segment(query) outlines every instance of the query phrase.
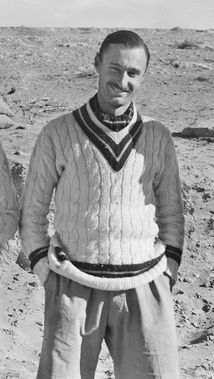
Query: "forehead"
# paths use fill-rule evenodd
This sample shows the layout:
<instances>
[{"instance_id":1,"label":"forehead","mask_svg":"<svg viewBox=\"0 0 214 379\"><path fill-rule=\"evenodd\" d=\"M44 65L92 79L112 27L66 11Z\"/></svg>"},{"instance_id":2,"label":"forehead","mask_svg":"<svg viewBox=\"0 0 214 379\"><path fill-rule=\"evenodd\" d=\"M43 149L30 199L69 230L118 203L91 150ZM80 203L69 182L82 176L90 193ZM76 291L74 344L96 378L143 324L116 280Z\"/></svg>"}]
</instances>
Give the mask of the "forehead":
<instances>
[{"instance_id":1,"label":"forehead","mask_svg":"<svg viewBox=\"0 0 214 379\"><path fill-rule=\"evenodd\" d=\"M139 69L144 69L146 66L147 61L147 57L144 48L140 46L138 47L126 47L125 45L121 44L110 44L104 52L102 59L104 64L118 64L122 66L129 67L133 67Z\"/></svg>"}]
</instances>

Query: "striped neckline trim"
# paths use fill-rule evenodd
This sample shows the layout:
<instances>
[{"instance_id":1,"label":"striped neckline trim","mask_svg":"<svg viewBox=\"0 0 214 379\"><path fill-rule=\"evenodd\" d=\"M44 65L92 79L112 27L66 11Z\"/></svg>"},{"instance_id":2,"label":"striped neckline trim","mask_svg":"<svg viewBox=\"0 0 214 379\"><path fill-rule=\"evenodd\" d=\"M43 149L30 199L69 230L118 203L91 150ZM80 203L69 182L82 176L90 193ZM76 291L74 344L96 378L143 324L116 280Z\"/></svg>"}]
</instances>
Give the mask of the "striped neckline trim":
<instances>
[{"instance_id":1,"label":"striped neckline trim","mask_svg":"<svg viewBox=\"0 0 214 379\"><path fill-rule=\"evenodd\" d=\"M101 111L101 110L98 103L97 94L94 94L96 95L89 100L90 107L93 111L99 121L108 128L112 130L112 131L116 131L118 132L125 128L131 121L133 117L134 111L133 103L131 102L127 110L121 115L116 117L105 113Z\"/></svg>"},{"instance_id":2,"label":"striped neckline trim","mask_svg":"<svg viewBox=\"0 0 214 379\"><path fill-rule=\"evenodd\" d=\"M127 132L120 142L116 143L113 139L92 120L89 113L87 108L87 104L84 104L82 107L73 111L73 115L76 121L83 131L102 154L109 164L114 171L119 171L124 165L130 153L141 133L143 122L139 113L137 115L137 119L130 128L127 128ZM90 108L90 112L94 111ZM88 103L89 107L91 105Z\"/></svg>"}]
</instances>

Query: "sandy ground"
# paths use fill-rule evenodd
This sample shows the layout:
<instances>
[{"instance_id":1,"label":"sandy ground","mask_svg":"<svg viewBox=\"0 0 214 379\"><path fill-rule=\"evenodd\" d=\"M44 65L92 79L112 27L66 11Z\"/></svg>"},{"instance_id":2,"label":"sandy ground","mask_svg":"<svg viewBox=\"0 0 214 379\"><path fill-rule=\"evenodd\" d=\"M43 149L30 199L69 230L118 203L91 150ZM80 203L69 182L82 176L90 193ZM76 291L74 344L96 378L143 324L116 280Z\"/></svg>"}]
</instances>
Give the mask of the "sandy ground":
<instances>
[{"instance_id":1,"label":"sandy ground","mask_svg":"<svg viewBox=\"0 0 214 379\"><path fill-rule=\"evenodd\" d=\"M214 378L214 159L213 155L214 129L214 30L201 30L193 31L176 28L172 30L137 30L149 44L152 57L150 67L137 103L142 113L162 121L172 131L179 160L186 222L186 234L185 247L178 281L173 291L177 327L180 362L182 379L201 378ZM4 149L8 156L18 194L21 194L25 174L36 137L46 121L61 113L73 109L82 103L96 91L97 78L93 66L93 58L99 44L108 31L104 29L33 29L21 28L0 28L0 91L15 114L13 127L0 130L0 136ZM20 245L17 235L0 254L0 379L12 378L35 379L43 332L43 318L44 292L36 277L28 271L26 263L20 255ZM112 364L105 346L102 350L97 369L96 379L113 378ZM184 128L190 128L183 132Z\"/></svg>"}]
</instances>

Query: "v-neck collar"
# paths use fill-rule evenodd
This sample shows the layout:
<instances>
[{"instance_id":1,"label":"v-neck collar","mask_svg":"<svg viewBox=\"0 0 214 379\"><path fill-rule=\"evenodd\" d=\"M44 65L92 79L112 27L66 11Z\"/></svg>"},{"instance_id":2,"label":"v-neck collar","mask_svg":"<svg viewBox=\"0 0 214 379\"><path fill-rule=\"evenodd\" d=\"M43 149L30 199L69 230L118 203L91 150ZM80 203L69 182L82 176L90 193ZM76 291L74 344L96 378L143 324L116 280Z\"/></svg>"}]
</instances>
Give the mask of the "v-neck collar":
<instances>
[{"instance_id":1,"label":"v-neck collar","mask_svg":"<svg viewBox=\"0 0 214 379\"><path fill-rule=\"evenodd\" d=\"M135 110L133 117L129 125L125 128L118 132L110 130L97 119L95 115L90 106L90 101L78 109L73 112L73 116L83 131L93 143L97 147L109 164L114 171L119 171L124 165L130 153L141 133L143 122L141 117L139 113ZM119 142L114 142L119 139ZM113 138L116 136L117 138Z\"/></svg>"}]
</instances>

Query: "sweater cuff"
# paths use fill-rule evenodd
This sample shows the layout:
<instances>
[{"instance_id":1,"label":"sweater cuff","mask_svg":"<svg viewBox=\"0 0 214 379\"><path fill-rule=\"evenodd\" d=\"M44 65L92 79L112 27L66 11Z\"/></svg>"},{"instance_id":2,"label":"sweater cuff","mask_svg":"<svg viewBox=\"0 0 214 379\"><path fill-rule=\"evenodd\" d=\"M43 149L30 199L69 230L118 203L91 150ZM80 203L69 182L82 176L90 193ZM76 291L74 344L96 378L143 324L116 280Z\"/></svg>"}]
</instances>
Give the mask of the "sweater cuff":
<instances>
[{"instance_id":1,"label":"sweater cuff","mask_svg":"<svg viewBox=\"0 0 214 379\"><path fill-rule=\"evenodd\" d=\"M43 247L33 251L29 256L29 259L31 263L30 262L30 267L33 271L34 266L38 263L39 260L47 256L48 254L48 252L49 246L44 246L46 247Z\"/></svg>"},{"instance_id":2,"label":"sweater cuff","mask_svg":"<svg viewBox=\"0 0 214 379\"><path fill-rule=\"evenodd\" d=\"M178 264L179 266L181 262L182 253L182 250L178 248L168 245L166 245L165 253L167 257L174 259Z\"/></svg>"}]
</instances>

